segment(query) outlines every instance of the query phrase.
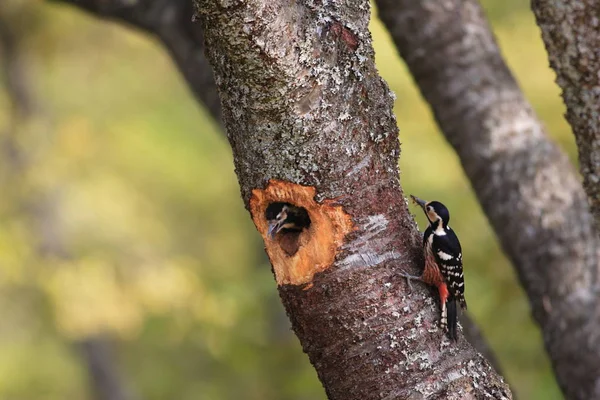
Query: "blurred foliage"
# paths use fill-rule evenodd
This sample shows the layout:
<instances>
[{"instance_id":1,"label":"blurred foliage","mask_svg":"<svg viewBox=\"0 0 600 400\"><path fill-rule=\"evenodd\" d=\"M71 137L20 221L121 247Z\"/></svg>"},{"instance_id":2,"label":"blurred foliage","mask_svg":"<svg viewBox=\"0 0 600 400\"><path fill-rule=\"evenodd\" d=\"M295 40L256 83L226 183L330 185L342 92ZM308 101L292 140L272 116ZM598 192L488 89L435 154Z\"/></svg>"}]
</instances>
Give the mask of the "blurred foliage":
<instances>
[{"instance_id":1,"label":"blurred foliage","mask_svg":"<svg viewBox=\"0 0 600 400\"><path fill-rule=\"evenodd\" d=\"M4 312L0 328L0 398L15 400L90 399L86 367L74 343L96 333L107 333L118 339L119 364L142 399L324 399L324 393L283 312L262 246L240 199L230 151L218 127L196 103L162 47L147 36L110 22L96 20L70 7L11 0L36 107L35 114L12 126L10 100L5 90L0 90L0 140L13 146L25 161L21 163L3 153L0 163L0 307ZM406 192L447 203L464 246L470 309L496 351L507 377L522 399L560 399L538 331L531 319L528 304L509 263L503 256L462 171L459 160L439 132L379 21L372 25L379 69L398 97L396 108L402 141L401 178ZM485 0L485 5L507 60L525 92L553 136L576 161L575 148L539 34L526 3L515 0Z\"/></svg>"}]
</instances>

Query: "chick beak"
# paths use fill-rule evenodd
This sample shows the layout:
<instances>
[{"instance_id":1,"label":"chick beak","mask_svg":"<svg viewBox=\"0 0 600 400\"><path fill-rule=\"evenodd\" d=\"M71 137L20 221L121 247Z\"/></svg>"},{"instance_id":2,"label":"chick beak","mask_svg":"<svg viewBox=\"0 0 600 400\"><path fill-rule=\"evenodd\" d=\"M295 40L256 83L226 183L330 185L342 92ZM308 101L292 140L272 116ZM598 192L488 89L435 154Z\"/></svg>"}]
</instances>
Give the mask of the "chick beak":
<instances>
[{"instance_id":1,"label":"chick beak","mask_svg":"<svg viewBox=\"0 0 600 400\"><path fill-rule=\"evenodd\" d=\"M274 240L275 235L280 231L284 222L284 220L274 220L269 223L268 232L269 237Z\"/></svg>"},{"instance_id":2,"label":"chick beak","mask_svg":"<svg viewBox=\"0 0 600 400\"><path fill-rule=\"evenodd\" d=\"M410 196L414 203L418 204L424 211L427 203L426 201L419 198L413 195L410 195Z\"/></svg>"}]
</instances>

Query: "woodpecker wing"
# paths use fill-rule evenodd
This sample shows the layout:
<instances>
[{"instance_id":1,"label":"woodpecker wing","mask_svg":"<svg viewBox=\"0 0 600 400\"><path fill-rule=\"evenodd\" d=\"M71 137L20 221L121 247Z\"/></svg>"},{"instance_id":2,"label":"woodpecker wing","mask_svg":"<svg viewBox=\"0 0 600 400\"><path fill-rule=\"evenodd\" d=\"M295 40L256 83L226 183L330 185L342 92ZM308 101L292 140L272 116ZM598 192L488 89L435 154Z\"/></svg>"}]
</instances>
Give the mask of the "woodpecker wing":
<instances>
[{"instance_id":1,"label":"woodpecker wing","mask_svg":"<svg viewBox=\"0 0 600 400\"><path fill-rule=\"evenodd\" d=\"M466 302L464 296L465 287L464 280L462 262L462 251L460 243L454 231L449 228L445 228L445 235L440 235L434 234L432 245L432 251L441 272L448 286L449 291L459 302L463 309L467 308Z\"/></svg>"},{"instance_id":2,"label":"woodpecker wing","mask_svg":"<svg viewBox=\"0 0 600 400\"><path fill-rule=\"evenodd\" d=\"M426 229L423 235L423 245L426 246L427 244L428 238L429 238L432 233L433 235L433 230L431 226L429 225Z\"/></svg>"}]
</instances>

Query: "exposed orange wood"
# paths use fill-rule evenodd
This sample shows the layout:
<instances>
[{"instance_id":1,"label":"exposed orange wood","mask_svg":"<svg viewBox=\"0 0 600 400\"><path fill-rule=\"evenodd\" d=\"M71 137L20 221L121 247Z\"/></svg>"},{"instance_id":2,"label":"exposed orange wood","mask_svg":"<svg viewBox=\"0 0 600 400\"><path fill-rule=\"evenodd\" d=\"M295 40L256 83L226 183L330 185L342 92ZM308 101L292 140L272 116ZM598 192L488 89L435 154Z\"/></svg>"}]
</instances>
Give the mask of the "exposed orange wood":
<instances>
[{"instance_id":1,"label":"exposed orange wood","mask_svg":"<svg viewBox=\"0 0 600 400\"><path fill-rule=\"evenodd\" d=\"M255 226L264 239L266 251L270 259L278 285L290 284L295 285L301 285L311 282L316 273L324 271L332 265L338 250L347 234L355 229L351 217L338 205L332 200L326 200L321 203L315 202L316 188L278 180L269 180L267 187L263 189L253 189L250 201L250 209ZM310 227L299 234L292 234L278 235L272 239L267 235L268 223L265 217L266 210L269 205L276 202L284 202L306 209L311 220Z\"/></svg>"}]
</instances>

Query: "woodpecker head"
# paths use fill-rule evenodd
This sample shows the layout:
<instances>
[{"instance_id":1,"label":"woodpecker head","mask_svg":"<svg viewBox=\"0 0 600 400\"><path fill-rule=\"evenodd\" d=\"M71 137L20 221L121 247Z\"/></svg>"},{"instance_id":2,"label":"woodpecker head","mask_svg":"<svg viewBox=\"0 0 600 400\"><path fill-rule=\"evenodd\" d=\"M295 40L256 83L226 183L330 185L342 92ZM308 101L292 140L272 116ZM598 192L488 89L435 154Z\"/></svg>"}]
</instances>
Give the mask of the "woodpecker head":
<instances>
[{"instance_id":1,"label":"woodpecker head","mask_svg":"<svg viewBox=\"0 0 600 400\"><path fill-rule=\"evenodd\" d=\"M301 231L310 225L310 219L307 212L304 208L294 206L287 203L273 203L266 209L266 217L268 224L268 236L272 239L281 231Z\"/></svg>"},{"instance_id":2,"label":"woodpecker head","mask_svg":"<svg viewBox=\"0 0 600 400\"><path fill-rule=\"evenodd\" d=\"M413 201L421 207L425 213L429 221L431 226L437 226L441 222L444 227L448 225L450 217L448 209L441 203L437 201L432 201L428 202L417 197L412 195L410 195Z\"/></svg>"}]
</instances>

